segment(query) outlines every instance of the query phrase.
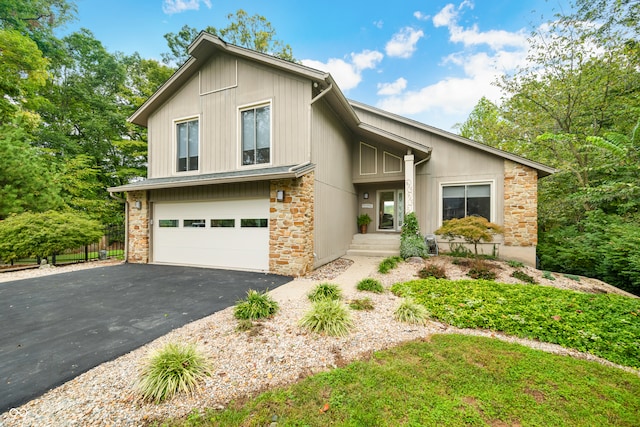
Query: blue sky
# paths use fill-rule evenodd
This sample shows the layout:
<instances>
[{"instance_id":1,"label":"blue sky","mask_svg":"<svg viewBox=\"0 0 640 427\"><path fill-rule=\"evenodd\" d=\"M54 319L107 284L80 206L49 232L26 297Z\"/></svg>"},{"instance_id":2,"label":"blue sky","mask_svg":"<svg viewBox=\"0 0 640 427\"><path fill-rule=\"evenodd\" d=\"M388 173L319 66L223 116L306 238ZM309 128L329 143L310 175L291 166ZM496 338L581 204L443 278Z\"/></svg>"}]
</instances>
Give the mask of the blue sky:
<instances>
[{"instance_id":1,"label":"blue sky","mask_svg":"<svg viewBox=\"0 0 640 427\"><path fill-rule=\"evenodd\" d=\"M231 1L209 0L77 0L78 20L68 25L64 32L74 31L81 27L91 30L110 52L139 53L145 58L161 59L161 53L168 51L163 34L177 32L185 23L200 30L210 25L221 29L229 23L227 15L240 9L267 17L277 31L277 38L292 46L294 57L305 64L331 73L347 97L447 130L465 120L482 95L498 102L500 93L493 83L499 75L511 72L526 60L527 37L532 29L553 18L553 14L559 11L569 12L567 0L460 0L456 1L424 0L371 0L364 2L327 0L322 2L308 2L297 0L245 0Z\"/></svg>"}]
</instances>

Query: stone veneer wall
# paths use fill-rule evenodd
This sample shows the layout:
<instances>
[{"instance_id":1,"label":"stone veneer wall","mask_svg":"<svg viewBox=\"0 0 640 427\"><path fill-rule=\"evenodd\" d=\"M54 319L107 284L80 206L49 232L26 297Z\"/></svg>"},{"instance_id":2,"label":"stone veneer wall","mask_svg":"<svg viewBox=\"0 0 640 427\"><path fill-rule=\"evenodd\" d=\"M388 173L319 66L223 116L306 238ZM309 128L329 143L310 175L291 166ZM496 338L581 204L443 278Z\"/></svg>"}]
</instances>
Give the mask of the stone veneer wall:
<instances>
[{"instance_id":1,"label":"stone veneer wall","mask_svg":"<svg viewBox=\"0 0 640 427\"><path fill-rule=\"evenodd\" d=\"M314 257L314 241L313 237L314 227L314 173L312 172L299 178L272 180L270 184L270 219L269 268L271 273L293 276L301 276L313 269ZM284 190L285 194L284 202L276 202L276 194L277 190Z\"/></svg>"},{"instance_id":2,"label":"stone veneer wall","mask_svg":"<svg viewBox=\"0 0 640 427\"><path fill-rule=\"evenodd\" d=\"M509 160L505 160L504 167L504 245L509 246L537 246L537 235L537 171L526 166L518 164Z\"/></svg>"},{"instance_id":3,"label":"stone veneer wall","mask_svg":"<svg viewBox=\"0 0 640 427\"><path fill-rule=\"evenodd\" d=\"M127 262L134 263L149 263L149 203L146 191L132 191L127 193L128 209L128 235ZM136 200L141 202L141 208L137 209L135 205Z\"/></svg>"}]
</instances>

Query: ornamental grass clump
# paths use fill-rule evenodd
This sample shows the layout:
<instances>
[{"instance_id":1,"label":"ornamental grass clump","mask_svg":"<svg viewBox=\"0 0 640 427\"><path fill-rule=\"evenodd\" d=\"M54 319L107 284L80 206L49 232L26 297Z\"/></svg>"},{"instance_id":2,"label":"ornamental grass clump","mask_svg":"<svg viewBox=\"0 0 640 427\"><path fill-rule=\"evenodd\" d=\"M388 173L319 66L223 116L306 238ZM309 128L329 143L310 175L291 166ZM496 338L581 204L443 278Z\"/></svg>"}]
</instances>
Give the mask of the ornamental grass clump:
<instances>
[{"instance_id":1,"label":"ornamental grass clump","mask_svg":"<svg viewBox=\"0 0 640 427\"><path fill-rule=\"evenodd\" d=\"M384 288L381 282L375 279L371 278L366 278L361 280L361 281L357 283L357 290L362 291L367 291L375 293L384 293Z\"/></svg>"},{"instance_id":2,"label":"ornamental grass clump","mask_svg":"<svg viewBox=\"0 0 640 427\"><path fill-rule=\"evenodd\" d=\"M399 321L407 323L424 325L429 318L430 314L424 306L416 302L410 298L405 298L394 312L394 317Z\"/></svg>"},{"instance_id":3,"label":"ornamental grass clump","mask_svg":"<svg viewBox=\"0 0 640 427\"><path fill-rule=\"evenodd\" d=\"M236 319L243 320L251 320L267 318L271 317L276 314L279 309L279 304L266 292L260 292L253 290L248 290L246 299L238 301L234 309L234 315Z\"/></svg>"},{"instance_id":4,"label":"ornamental grass clump","mask_svg":"<svg viewBox=\"0 0 640 427\"><path fill-rule=\"evenodd\" d=\"M179 343L168 343L167 345L151 354L142 366L136 387L141 394L144 400L158 403L170 398L179 392L193 393L207 376L211 376L212 368L206 357L199 352L195 344Z\"/></svg>"},{"instance_id":5,"label":"ornamental grass clump","mask_svg":"<svg viewBox=\"0 0 640 427\"><path fill-rule=\"evenodd\" d=\"M340 288L337 284L325 283L321 283L316 285L308 295L309 301L316 302L324 299L335 300L340 300L342 297L342 292Z\"/></svg>"},{"instance_id":6,"label":"ornamental grass clump","mask_svg":"<svg viewBox=\"0 0 640 427\"><path fill-rule=\"evenodd\" d=\"M370 311L374 309L374 305L371 299L369 298L363 298L361 299L355 299L349 302L349 307L354 310L357 310Z\"/></svg>"},{"instance_id":7,"label":"ornamental grass clump","mask_svg":"<svg viewBox=\"0 0 640 427\"><path fill-rule=\"evenodd\" d=\"M346 307L339 301L324 298L314 302L312 307L302 318L299 322L300 326L317 333L324 333L328 335L341 337L347 335L353 326L353 322L349 312Z\"/></svg>"}]
</instances>

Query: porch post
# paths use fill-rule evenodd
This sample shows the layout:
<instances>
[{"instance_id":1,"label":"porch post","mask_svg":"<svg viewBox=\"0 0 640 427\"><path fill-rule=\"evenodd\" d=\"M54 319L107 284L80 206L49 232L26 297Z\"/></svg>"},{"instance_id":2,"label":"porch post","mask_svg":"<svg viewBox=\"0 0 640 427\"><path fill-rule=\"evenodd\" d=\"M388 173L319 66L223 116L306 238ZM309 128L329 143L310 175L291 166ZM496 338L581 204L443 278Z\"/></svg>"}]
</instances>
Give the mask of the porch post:
<instances>
[{"instance_id":1,"label":"porch post","mask_svg":"<svg viewBox=\"0 0 640 427\"><path fill-rule=\"evenodd\" d=\"M404 156L405 168L405 215L414 212L414 203L415 199L414 188L415 175L414 160L414 155L409 151L407 155Z\"/></svg>"}]
</instances>

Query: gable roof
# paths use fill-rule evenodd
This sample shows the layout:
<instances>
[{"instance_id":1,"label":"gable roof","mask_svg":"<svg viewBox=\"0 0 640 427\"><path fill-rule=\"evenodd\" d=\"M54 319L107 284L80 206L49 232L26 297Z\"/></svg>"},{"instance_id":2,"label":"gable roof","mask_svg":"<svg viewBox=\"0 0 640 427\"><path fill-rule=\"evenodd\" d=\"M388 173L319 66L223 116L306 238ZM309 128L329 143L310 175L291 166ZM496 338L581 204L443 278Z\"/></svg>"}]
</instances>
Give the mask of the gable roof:
<instances>
[{"instance_id":1,"label":"gable roof","mask_svg":"<svg viewBox=\"0 0 640 427\"><path fill-rule=\"evenodd\" d=\"M408 126L453 140L462 144L527 166L537 170L540 177L554 173L555 169L514 154L486 145L405 117L401 116L358 102L347 99L329 73L239 46L227 43L218 37L203 31L196 38L188 48L190 58L145 102L129 117L128 121L146 127L149 116L166 101L199 70L206 61L217 53L222 52L264 64L273 68L311 80L318 93L311 103L322 97L329 105L340 119L357 135L375 140L379 140L412 149L423 158L430 157L432 148L392 133L361 120L357 113L359 109L393 120Z\"/></svg>"}]
</instances>

